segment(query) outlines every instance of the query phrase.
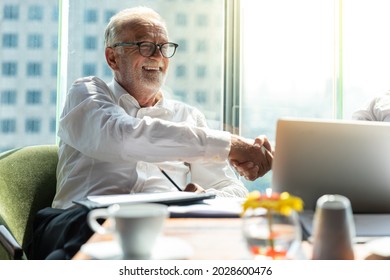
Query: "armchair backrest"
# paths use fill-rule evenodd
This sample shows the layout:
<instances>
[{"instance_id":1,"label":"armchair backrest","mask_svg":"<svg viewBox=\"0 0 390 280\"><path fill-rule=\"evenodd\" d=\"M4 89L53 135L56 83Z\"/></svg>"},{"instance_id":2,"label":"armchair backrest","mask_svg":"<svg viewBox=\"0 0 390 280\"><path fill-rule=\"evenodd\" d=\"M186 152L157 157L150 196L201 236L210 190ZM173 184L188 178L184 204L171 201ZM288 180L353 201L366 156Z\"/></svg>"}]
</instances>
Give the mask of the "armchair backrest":
<instances>
[{"instance_id":1,"label":"armchair backrest","mask_svg":"<svg viewBox=\"0 0 390 280\"><path fill-rule=\"evenodd\" d=\"M38 146L30 146L12 150L0 154L0 225L4 225L11 233L25 251L28 244L32 236L32 228L34 216L38 210L51 205L56 189L56 171L58 159L58 145L40 145ZM5 259L9 258L0 244L0 259Z\"/></svg>"}]
</instances>

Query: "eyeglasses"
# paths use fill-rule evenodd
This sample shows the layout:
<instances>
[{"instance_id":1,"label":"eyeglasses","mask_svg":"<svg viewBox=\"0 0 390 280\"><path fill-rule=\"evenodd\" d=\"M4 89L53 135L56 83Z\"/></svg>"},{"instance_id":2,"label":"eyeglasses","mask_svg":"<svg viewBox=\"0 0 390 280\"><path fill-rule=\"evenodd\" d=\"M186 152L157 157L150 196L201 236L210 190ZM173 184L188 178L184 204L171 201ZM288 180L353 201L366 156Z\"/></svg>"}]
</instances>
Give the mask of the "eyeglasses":
<instances>
[{"instance_id":1,"label":"eyeglasses","mask_svg":"<svg viewBox=\"0 0 390 280\"><path fill-rule=\"evenodd\" d=\"M175 53L176 49L179 45L175 43L169 42L161 44L156 44L152 42L149 42L145 41L143 42L125 42L117 43L112 46L114 48L120 46L128 47L129 46L138 46L139 52L142 56L146 57L150 57L154 55L158 47L163 57L167 58L171 58Z\"/></svg>"}]
</instances>

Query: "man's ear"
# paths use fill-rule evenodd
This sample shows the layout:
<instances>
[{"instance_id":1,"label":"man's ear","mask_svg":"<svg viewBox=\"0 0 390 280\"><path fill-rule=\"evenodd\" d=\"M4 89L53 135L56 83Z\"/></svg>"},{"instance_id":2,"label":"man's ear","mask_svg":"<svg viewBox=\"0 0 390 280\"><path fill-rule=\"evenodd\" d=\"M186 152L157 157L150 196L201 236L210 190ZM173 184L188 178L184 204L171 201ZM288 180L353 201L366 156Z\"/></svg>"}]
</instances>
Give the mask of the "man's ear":
<instances>
[{"instance_id":1,"label":"man's ear","mask_svg":"<svg viewBox=\"0 0 390 280\"><path fill-rule=\"evenodd\" d=\"M105 54L106 60L108 64L112 70L118 70L117 61L117 57L116 57L114 49L109 47L105 49Z\"/></svg>"}]
</instances>

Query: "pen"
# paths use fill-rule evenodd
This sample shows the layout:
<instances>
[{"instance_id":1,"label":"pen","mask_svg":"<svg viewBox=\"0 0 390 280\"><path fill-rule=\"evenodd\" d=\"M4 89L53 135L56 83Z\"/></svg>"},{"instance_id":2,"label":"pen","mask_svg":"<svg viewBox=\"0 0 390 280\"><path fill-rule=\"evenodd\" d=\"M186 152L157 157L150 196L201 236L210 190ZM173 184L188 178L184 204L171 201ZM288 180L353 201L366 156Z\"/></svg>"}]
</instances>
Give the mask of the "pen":
<instances>
[{"instance_id":1,"label":"pen","mask_svg":"<svg viewBox=\"0 0 390 280\"><path fill-rule=\"evenodd\" d=\"M164 170L159 167L160 170L167 179L180 191L182 191L182 190L170 177Z\"/></svg>"}]
</instances>

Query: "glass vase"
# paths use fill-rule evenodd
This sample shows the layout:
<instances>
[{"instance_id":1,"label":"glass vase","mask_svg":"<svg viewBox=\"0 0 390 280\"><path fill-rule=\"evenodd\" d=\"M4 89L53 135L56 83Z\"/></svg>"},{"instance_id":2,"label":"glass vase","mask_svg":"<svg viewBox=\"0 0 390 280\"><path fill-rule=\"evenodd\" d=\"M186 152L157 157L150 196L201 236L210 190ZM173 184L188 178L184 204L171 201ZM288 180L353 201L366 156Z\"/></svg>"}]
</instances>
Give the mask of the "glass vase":
<instances>
[{"instance_id":1,"label":"glass vase","mask_svg":"<svg viewBox=\"0 0 390 280\"><path fill-rule=\"evenodd\" d=\"M301 244L301 230L298 215L293 209L289 215L284 215L273 210L262 208L257 208L255 209L248 209L242 217L243 221L242 228L244 237L248 247L255 259L295 259Z\"/></svg>"}]
</instances>

